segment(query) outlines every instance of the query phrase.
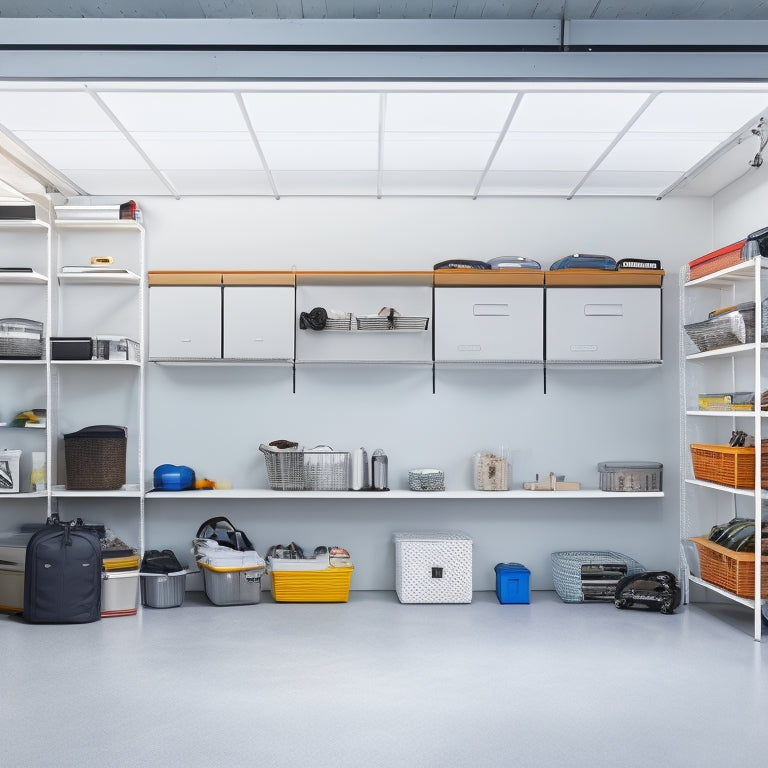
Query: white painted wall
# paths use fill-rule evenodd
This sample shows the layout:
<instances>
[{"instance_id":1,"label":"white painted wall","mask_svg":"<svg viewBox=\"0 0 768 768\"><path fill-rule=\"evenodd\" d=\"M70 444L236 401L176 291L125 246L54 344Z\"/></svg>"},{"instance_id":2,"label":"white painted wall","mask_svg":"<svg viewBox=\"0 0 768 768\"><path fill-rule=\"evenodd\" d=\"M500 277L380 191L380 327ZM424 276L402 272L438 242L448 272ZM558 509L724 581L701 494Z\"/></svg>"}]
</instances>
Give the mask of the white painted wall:
<instances>
[{"instance_id":1,"label":"white painted wall","mask_svg":"<svg viewBox=\"0 0 768 768\"><path fill-rule=\"evenodd\" d=\"M663 367L647 370L548 371L545 395L542 371L489 369L438 371L434 395L430 369L393 366L300 368L293 394L289 369L148 366L148 469L165 462L191 465L200 476L231 480L239 487L267 487L266 472L257 444L286 436L309 446L324 442L339 450L384 448L390 460L390 486L406 487L408 467L436 466L445 470L447 488L470 488L470 457L475 450L503 445L511 448L514 486L550 469L595 488L599 460L655 460L664 463L664 500L497 500L493 499L436 501L423 495L411 500L231 501L214 506L209 500L147 500L146 547L187 551L199 523L215 514L225 514L249 534L260 551L275 543L338 544L349 548L356 564L353 589L392 589L394 581L392 531L458 527L474 537L474 589L493 589L493 565L515 559L531 568L533 589L551 589L550 552L561 549L614 549L628 553L650 568L678 569L678 267L713 247L711 201L702 199L656 201L629 199L563 200L361 199L187 199L179 201L158 198L139 201L145 215L149 269L429 269L441 259L519 254L538 259L544 267L573 251L606 253L614 257L660 258L667 272L663 293Z\"/></svg>"}]
</instances>

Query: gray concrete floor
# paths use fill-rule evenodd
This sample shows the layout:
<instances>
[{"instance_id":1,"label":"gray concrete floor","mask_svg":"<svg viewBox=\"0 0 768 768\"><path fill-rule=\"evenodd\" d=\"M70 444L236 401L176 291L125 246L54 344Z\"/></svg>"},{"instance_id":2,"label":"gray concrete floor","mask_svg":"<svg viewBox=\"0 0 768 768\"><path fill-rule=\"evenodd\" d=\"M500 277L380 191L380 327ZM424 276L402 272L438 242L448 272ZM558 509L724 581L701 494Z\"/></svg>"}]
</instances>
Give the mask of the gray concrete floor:
<instances>
[{"instance_id":1,"label":"gray concrete floor","mask_svg":"<svg viewBox=\"0 0 768 768\"><path fill-rule=\"evenodd\" d=\"M140 609L138 616L109 618L89 625L32 626L13 616L0 616L0 701L0 765L16 768L61 767L295 766L315 768L415 766L419 768L591 766L652 767L757 765L765 749L764 725L768 714L767 642L753 641L750 612L737 606L684 605L671 617L636 609L620 611L609 604L564 604L551 592L533 592L531 605L499 605L494 592L478 592L467 605L401 605L391 592L352 592L347 604L275 604L267 592L258 605L215 607L200 593L189 593L179 609Z\"/></svg>"}]
</instances>

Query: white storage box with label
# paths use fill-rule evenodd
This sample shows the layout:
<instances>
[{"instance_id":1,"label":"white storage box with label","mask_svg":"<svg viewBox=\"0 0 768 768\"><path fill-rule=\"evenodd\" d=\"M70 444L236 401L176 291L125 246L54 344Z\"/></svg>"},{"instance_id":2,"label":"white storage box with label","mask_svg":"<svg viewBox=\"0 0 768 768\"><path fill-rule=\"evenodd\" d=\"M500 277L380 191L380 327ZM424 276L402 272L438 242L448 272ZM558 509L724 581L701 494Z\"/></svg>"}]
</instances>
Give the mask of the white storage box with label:
<instances>
[{"instance_id":1,"label":"white storage box with label","mask_svg":"<svg viewBox=\"0 0 768 768\"><path fill-rule=\"evenodd\" d=\"M32 533L14 533L0 535L0 611L17 612L23 610L24 584L24 576L26 548Z\"/></svg>"},{"instance_id":2,"label":"white storage box with label","mask_svg":"<svg viewBox=\"0 0 768 768\"><path fill-rule=\"evenodd\" d=\"M150 284L149 293L149 359L220 359L222 354L222 328L221 311L222 289L220 285L154 285Z\"/></svg>"},{"instance_id":3,"label":"white storage box with label","mask_svg":"<svg viewBox=\"0 0 768 768\"><path fill-rule=\"evenodd\" d=\"M427 531L423 532L400 532L392 534L395 546L396 592L401 603L469 603L472 599L472 539L465 533L458 531Z\"/></svg>"},{"instance_id":4,"label":"white storage box with label","mask_svg":"<svg viewBox=\"0 0 768 768\"><path fill-rule=\"evenodd\" d=\"M543 361L543 330L544 292L541 287L448 287L435 289L435 361Z\"/></svg>"},{"instance_id":5,"label":"white storage box with label","mask_svg":"<svg viewBox=\"0 0 768 768\"><path fill-rule=\"evenodd\" d=\"M20 482L19 473L21 450L12 450L4 449L0 451L0 493L18 493L20 490Z\"/></svg>"},{"instance_id":6,"label":"white storage box with label","mask_svg":"<svg viewBox=\"0 0 768 768\"><path fill-rule=\"evenodd\" d=\"M135 615L137 611L137 605L139 581L139 570L126 570L124 571L105 571L102 576L101 614L102 618L110 617Z\"/></svg>"},{"instance_id":7,"label":"white storage box with label","mask_svg":"<svg viewBox=\"0 0 768 768\"><path fill-rule=\"evenodd\" d=\"M229 285L225 282L223 293L223 314L224 320L223 357L227 359L290 360L294 359L294 308L295 292L293 287L281 286Z\"/></svg>"},{"instance_id":8,"label":"white storage box with label","mask_svg":"<svg viewBox=\"0 0 768 768\"><path fill-rule=\"evenodd\" d=\"M546 357L549 362L640 362L657 363L661 361L661 289L652 287L632 288L555 287L546 289Z\"/></svg>"}]
</instances>

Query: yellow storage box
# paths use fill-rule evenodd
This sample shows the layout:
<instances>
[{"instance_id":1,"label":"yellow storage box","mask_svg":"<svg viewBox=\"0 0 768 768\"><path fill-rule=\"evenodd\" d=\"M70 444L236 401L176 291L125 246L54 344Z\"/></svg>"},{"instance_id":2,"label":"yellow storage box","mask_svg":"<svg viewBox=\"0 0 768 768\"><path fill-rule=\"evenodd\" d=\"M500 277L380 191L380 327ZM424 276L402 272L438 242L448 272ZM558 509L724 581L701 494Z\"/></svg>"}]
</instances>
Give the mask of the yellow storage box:
<instances>
[{"instance_id":1,"label":"yellow storage box","mask_svg":"<svg viewBox=\"0 0 768 768\"><path fill-rule=\"evenodd\" d=\"M355 568L351 565L332 566L319 570L270 570L272 596L276 602L348 602L352 573Z\"/></svg>"}]
</instances>

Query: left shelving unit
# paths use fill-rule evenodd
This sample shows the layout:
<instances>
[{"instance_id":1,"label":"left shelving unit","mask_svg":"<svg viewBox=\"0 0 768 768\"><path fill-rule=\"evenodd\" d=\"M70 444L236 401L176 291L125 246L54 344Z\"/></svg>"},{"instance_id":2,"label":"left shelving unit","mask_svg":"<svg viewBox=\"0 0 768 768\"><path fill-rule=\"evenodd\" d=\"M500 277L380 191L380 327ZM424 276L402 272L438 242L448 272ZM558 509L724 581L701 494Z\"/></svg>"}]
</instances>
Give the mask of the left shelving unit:
<instances>
[{"instance_id":1,"label":"left shelving unit","mask_svg":"<svg viewBox=\"0 0 768 768\"><path fill-rule=\"evenodd\" d=\"M30 479L33 453L47 455L49 446L48 431L42 412L50 413L48 365L45 340L50 323L51 226L41 218L29 219L0 219L0 323L5 329L4 343L0 350L0 450L7 458L0 458L0 528L7 530L16 529L21 523L42 523L48 512L48 490L36 490ZM19 413L34 410L42 418L36 423L30 421L31 427L13 426ZM42 327L39 340L22 330L27 323L3 323L7 319L29 321ZM12 471L17 477L8 478Z\"/></svg>"},{"instance_id":2,"label":"left shelving unit","mask_svg":"<svg viewBox=\"0 0 768 768\"><path fill-rule=\"evenodd\" d=\"M60 339L94 339L91 356L81 353L68 360L49 350L51 418L49 423L50 485L51 504L63 519L80 518L102 522L126 542L138 548L143 548L143 506L145 383L144 377L145 341L145 229L135 220L57 219L53 225L52 246L52 267L57 290L51 292L51 336ZM126 483L118 490L75 490L67 488L64 435L95 425L113 425L127 428ZM92 265L92 258L111 257L111 263L103 267Z\"/></svg>"}]
</instances>

